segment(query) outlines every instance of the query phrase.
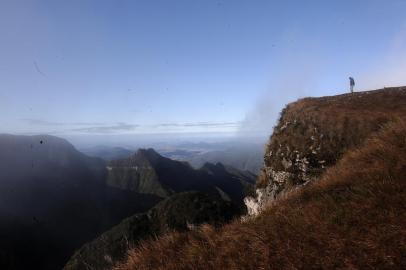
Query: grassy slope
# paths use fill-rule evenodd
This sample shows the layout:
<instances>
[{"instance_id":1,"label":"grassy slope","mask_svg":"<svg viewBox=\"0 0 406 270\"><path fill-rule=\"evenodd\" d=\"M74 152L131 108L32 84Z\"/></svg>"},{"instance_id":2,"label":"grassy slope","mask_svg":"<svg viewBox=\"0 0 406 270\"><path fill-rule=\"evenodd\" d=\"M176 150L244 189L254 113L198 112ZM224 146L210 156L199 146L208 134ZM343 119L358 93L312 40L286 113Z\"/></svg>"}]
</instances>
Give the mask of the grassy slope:
<instances>
[{"instance_id":1,"label":"grassy slope","mask_svg":"<svg viewBox=\"0 0 406 270\"><path fill-rule=\"evenodd\" d=\"M219 229L204 225L198 230L187 233L172 233L153 241L144 242L141 246L130 251L127 262L117 270L142 269L406 269L406 202L406 125L404 121L397 120L362 143L360 147L346 152L341 160L325 172L320 180L288 195L284 198L279 199L258 217L245 223L236 221Z\"/></svg>"}]
</instances>

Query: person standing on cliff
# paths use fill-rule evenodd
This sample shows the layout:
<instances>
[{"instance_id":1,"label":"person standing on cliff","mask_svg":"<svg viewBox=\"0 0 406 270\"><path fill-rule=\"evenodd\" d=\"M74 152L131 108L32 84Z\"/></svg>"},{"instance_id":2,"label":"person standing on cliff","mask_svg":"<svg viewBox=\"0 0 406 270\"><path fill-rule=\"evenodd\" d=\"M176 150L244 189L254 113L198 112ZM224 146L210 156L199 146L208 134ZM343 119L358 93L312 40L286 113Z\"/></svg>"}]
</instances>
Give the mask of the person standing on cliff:
<instances>
[{"instance_id":1,"label":"person standing on cliff","mask_svg":"<svg viewBox=\"0 0 406 270\"><path fill-rule=\"evenodd\" d=\"M353 77L349 77L350 83L350 92L353 93L354 85L355 87L355 82Z\"/></svg>"}]
</instances>

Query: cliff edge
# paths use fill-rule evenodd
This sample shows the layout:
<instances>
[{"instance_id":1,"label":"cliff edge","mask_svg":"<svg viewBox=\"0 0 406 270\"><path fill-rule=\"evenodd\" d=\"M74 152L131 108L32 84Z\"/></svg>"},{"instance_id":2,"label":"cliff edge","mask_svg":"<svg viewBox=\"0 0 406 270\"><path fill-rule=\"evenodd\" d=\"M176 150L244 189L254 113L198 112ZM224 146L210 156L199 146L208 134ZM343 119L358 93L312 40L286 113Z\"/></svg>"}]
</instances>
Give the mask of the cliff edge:
<instances>
[{"instance_id":1,"label":"cliff edge","mask_svg":"<svg viewBox=\"0 0 406 270\"><path fill-rule=\"evenodd\" d=\"M250 215L256 215L276 198L295 188L305 185L319 178L328 167L335 165L345 152L358 146L369 136L379 130L388 123L406 117L406 87L396 87L334 96L315 98L305 98L289 104L282 110L280 119L266 147L264 159L264 164L256 185L256 197L246 197L245 201Z\"/></svg>"}]
</instances>

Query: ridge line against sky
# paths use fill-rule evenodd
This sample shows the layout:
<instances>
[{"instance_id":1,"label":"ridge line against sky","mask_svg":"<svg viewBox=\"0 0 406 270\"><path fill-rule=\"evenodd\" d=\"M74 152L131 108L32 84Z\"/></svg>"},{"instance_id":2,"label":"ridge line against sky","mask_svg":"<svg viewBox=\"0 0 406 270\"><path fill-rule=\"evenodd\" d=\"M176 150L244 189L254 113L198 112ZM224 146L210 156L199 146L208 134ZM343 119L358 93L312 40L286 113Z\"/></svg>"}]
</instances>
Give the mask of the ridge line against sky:
<instances>
[{"instance_id":1,"label":"ridge line against sky","mask_svg":"<svg viewBox=\"0 0 406 270\"><path fill-rule=\"evenodd\" d=\"M0 133L109 134L187 132L270 133L281 109L286 103L301 97L331 95L348 92L348 76L354 76L357 90L366 90L406 84L406 20L403 15L406 10L406 1L357 0L353 1L105 1L37 1L3 0L0 4Z\"/></svg>"}]
</instances>

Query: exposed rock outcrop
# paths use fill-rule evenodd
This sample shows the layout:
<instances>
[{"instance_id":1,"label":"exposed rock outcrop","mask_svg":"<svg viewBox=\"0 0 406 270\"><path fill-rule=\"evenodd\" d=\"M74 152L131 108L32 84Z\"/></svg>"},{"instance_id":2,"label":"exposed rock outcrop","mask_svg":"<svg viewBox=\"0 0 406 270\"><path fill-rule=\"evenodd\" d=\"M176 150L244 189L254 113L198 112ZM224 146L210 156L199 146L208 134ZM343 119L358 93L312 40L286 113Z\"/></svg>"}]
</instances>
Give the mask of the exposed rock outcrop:
<instances>
[{"instance_id":1,"label":"exposed rock outcrop","mask_svg":"<svg viewBox=\"0 0 406 270\"><path fill-rule=\"evenodd\" d=\"M256 215L268 204L281 195L293 189L304 185L319 178L326 168L335 164L347 150L359 145L372 133L382 128L385 124L398 118L404 118L406 114L406 87L400 87L326 97L302 99L287 105L283 111L266 148L264 159L264 166L257 181L256 197L246 197L244 201L248 209L248 215Z\"/></svg>"}]
</instances>

